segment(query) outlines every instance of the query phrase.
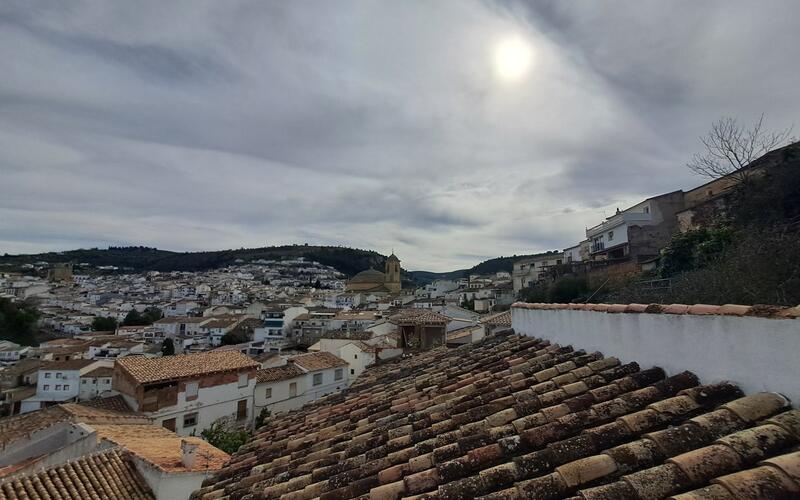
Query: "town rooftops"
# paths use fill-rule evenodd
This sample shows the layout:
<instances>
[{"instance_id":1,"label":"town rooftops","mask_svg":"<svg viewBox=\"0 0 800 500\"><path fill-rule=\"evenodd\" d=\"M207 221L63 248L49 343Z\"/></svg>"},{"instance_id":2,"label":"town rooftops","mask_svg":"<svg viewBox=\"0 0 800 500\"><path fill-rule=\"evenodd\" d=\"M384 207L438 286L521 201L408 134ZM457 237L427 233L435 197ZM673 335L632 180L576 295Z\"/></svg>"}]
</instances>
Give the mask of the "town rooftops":
<instances>
[{"instance_id":1,"label":"town rooftops","mask_svg":"<svg viewBox=\"0 0 800 500\"><path fill-rule=\"evenodd\" d=\"M800 411L792 410L786 397L766 391L745 396L734 383L724 382L703 385L691 372L668 374L658 367L640 367L637 363L529 337L498 335L455 349L437 348L368 369L346 392L268 419L222 470L208 479L192 498L317 498L324 500L352 498L393 499L402 498L507 500L529 498L638 499L667 497L702 489L715 495L699 494L677 498L796 498L800 489Z\"/></svg>"},{"instance_id":2,"label":"town rooftops","mask_svg":"<svg viewBox=\"0 0 800 500\"><path fill-rule=\"evenodd\" d=\"M289 362L293 363L307 371L316 371L343 366L347 366L347 362L340 358L328 352L321 351L317 352L296 355L289 358Z\"/></svg>"},{"instance_id":3,"label":"town rooftops","mask_svg":"<svg viewBox=\"0 0 800 500\"><path fill-rule=\"evenodd\" d=\"M115 448L98 453L84 456L78 459L28 475L13 476L0 482L0 500L15 500L19 499L38 500L49 500L53 499L68 500L102 499L115 500L155 500L155 496L132 462L123 451Z\"/></svg>"},{"instance_id":4,"label":"town rooftops","mask_svg":"<svg viewBox=\"0 0 800 500\"><path fill-rule=\"evenodd\" d=\"M212 471L219 470L225 462L229 459L229 455L198 437L181 437L169 430L155 425L91 425L101 439L105 439L124 448L128 451L164 472L181 472ZM197 453L198 458L194 467L188 468L182 463L182 453L181 444L183 440L199 446Z\"/></svg>"},{"instance_id":5,"label":"town rooftops","mask_svg":"<svg viewBox=\"0 0 800 500\"><path fill-rule=\"evenodd\" d=\"M487 325L494 326L500 326L511 327L511 311L509 310L500 313L492 314L480 318L480 323Z\"/></svg>"},{"instance_id":6,"label":"town rooftops","mask_svg":"<svg viewBox=\"0 0 800 500\"><path fill-rule=\"evenodd\" d=\"M179 324L183 323L185 324L202 323L211 319L207 317L179 316L175 316L173 317L165 317L158 320L153 323L156 324Z\"/></svg>"},{"instance_id":7,"label":"town rooftops","mask_svg":"<svg viewBox=\"0 0 800 500\"><path fill-rule=\"evenodd\" d=\"M304 375L306 372L297 365L293 363L287 363L287 364L279 366L261 369L256 372L256 379L258 383L273 382L295 378Z\"/></svg>"},{"instance_id":8,"label":"town rooftops","mask_svg":"<svg viewBox=\"0 0 800 500\"><path fill-rule=\"evenodd\" d=\"M152 420L144 416L127 411L118 411L97 406L69 403L49 407L35 411L0 419L0 451L9 443L28 437L35 432L63 422L86 423L134 423L149 424Z\"/></svg>"},{"instance_id":9,"label":"town rooftops","mask_svg":"<svg viewBox=\"0 0 800 500\"><path fill-rule=\"evenodd\" d=\"M234 351L213 352L213 351L194 354L165 356L153 358L138 356L128 356L116 360L116 367L131 375L136 382L144 383L193 377L213 373L257 368L261 365L242 353Z\"/></svg>"},{"instance_id":10,"label":"town rooftops","mask_svg":"<svg viewBox=\"0 0 800 500\"><path fill-rule=\"evenodd\" d=\"M40 367L40 370L45 371L63 371L80 370L98 361L90 359L72 359L74 360L59 361L55 361L45 364Z\"/></svg>"},{"instance_id":11,"label":"town rooftops","mask_svg":"<svg viewBox=\"0 0 800 500\"><path fill-rule=\"evenodd\" d=\"M397 325L426 325L430 324L439 325L443 325L450 322L450 318L441 314L425 309L413 308L415 309L403 309L389 318L390 322Z\"/></svg>"}]
</instances>

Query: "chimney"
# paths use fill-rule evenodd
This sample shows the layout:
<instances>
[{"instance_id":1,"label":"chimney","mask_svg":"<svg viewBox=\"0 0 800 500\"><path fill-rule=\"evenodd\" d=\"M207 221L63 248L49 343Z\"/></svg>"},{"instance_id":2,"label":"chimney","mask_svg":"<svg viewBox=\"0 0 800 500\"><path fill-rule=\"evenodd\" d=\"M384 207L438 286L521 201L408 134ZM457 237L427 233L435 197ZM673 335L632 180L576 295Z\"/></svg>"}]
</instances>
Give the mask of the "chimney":
<instances>
[{"instance_id":1,"label":"chimney","mask_svg":"<svg viewBox=\"0 0 800 500\"><path fill-rule=\"evenodd\" d=\"M181 442L182 462L183 466L189 469L193 469L196 467L199 444L190 442L182 438Z\"/></svg>"}]
</instances>

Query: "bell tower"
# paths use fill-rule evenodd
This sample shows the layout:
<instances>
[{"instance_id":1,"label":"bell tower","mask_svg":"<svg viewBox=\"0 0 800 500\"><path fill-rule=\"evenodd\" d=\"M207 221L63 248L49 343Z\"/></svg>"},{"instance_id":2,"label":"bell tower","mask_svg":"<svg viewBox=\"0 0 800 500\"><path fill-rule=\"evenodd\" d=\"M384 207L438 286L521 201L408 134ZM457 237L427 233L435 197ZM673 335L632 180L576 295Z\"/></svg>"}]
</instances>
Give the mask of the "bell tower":
<instances>
[{"instance_id":1,"label":"bell tower","mask_svg":"<svg viewBox=\"0 0 800 500\"><path fill-rule=\"evenodd\" d=\"M385 265L385 287L392 293L399 293L401 290L401 274L400 261L393 252L387 259Z\"/></svg>"}]
</instances>

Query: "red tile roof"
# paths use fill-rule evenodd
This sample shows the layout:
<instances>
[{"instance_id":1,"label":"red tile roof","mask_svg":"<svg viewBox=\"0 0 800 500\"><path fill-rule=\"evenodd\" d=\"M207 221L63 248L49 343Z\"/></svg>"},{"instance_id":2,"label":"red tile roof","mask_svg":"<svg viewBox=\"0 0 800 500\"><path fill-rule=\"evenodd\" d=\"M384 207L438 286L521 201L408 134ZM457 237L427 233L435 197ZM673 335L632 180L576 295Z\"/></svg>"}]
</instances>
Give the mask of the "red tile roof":
<instances>
[{"instance_id":1,"label":"red tile roof","mask_svg":"<svg viewBox=\"0 0 800 500\"><path fill-rule=\"evenodd\" d=\"M271 418L220 472L209 478L192 498L314 498L329 500L360 497L378 499L413 498L457 499L482 498L491 500L577 498L592 499L661 498L701 488L721 488L725 498L788 498L800 491L796 448L800 443L800 411L791 409L785 397L767 392L744 396L736 385L726 382L703 385L689 371L667 376L661 368L642 369L636 363L556 345L545 340L501 334L455 351L439 348L377 366L365 372L346 393L332 396L290 413Z\"/></svg>"},{"instance_id":2,"label":"red tile roof","mask_svg":"<svg viewBox=\"0 0 800 500\"><path fill-rule=\"evenodd\" d=\"M116 368L128 372L138 383L148 383L157 381L196 377L201 375L226 371L241 370L260 367L259 363L242 353L233 351L212 351L194 354L165 356L152 358L140 356L128 356L116 360Z\"/></svg>"},{"instance_id":3,"label":"red tile roof","mask_svg":"<svg viewBox=\"0 0 800 500\"><path fill-rule=\"evenodd\" d=\"M256 372L256 379L258 383L264 383L292 379L304 375L306 372L293 363L288 363L285 365L261 369Z\"/></svg>"},{"instance_id":4,"label":"red tile roof","mask_svg":"<svg viewBox=\"0 0 800 500\"><path fill-rule=\"evenodd\" d=\"M347 366L347 362L340 358L328 352L320 351L321 352L316 352L297 355L290 358L290 362L293 363L307 371L315 371L343 366Z\"/></svg>"},{"instance_id":5,"label":"red tile roof","mask_svg":"<svg viewBox=\"0 0 800 500\"><path fill-rule=\"evenodd\" d=\"M422 308L414 308L410 309L404 309L389 318L390 322L397 325L410 325L445 324L449 323L451 319L448 317L430 310Z\"/></svg>"},{"instance_id":6,"label":"red tile roof","mask_svg":"<svg viewBox=\"0 0 800 500\"><path fill-rule=\"evenodd\" d=\"M40 500L60 499L65 500L105 499L112 500L154 500L155 497L147 484L125 453L114 448L100 453L84 456L76 460L29 475L14 476L0 482L0 500L15 500L19 499Z\"/></svg>"}]
</instances>

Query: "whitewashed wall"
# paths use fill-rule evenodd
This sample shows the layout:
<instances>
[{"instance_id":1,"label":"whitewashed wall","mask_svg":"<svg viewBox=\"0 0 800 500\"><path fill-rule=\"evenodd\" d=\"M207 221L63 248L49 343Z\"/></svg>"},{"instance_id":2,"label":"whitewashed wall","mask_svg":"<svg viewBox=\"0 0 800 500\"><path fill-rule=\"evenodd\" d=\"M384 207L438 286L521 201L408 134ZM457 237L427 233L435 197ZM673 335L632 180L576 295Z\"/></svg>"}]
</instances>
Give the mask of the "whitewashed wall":
<instances>
[{"instance_id":1,"label":"whitewashed wall","mask_svg":"<svg viewBox=\"0 0 800 500\"><path fill-rule=\"evenodd\" d=\"M776 319L714 315L628 313L613 313L573 310L551 310L512 308L512 326L518 334L547 339L552 342L588 351L600 351L609 356L616 356L623 362L637 361L643 369L658 365L671 374L686 370L693 371L705 384L725 380L736 382L746 393L761 391L778 391L800 405L800 319Z\"/></svg>"}]
</instances>

